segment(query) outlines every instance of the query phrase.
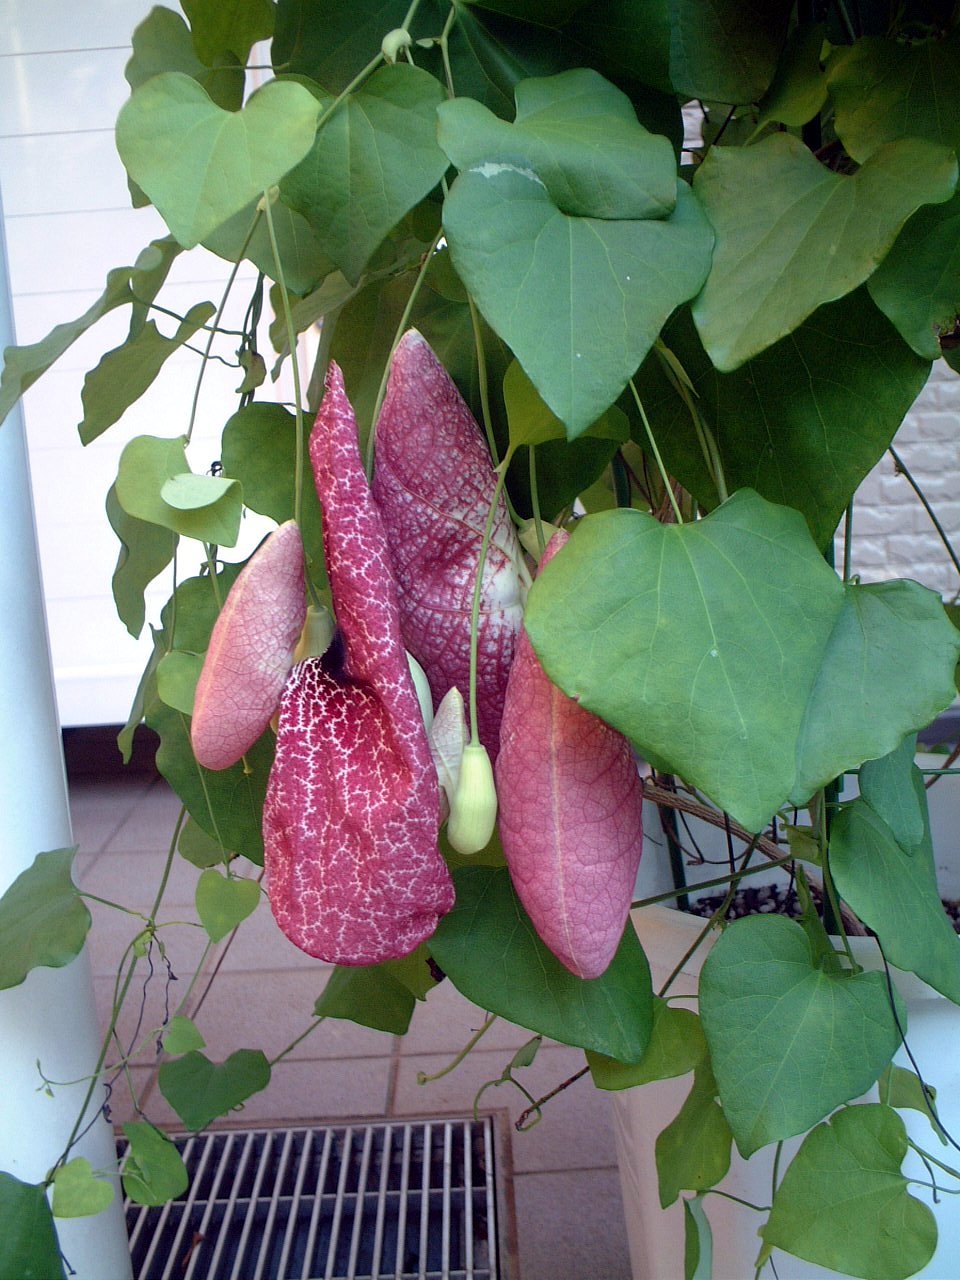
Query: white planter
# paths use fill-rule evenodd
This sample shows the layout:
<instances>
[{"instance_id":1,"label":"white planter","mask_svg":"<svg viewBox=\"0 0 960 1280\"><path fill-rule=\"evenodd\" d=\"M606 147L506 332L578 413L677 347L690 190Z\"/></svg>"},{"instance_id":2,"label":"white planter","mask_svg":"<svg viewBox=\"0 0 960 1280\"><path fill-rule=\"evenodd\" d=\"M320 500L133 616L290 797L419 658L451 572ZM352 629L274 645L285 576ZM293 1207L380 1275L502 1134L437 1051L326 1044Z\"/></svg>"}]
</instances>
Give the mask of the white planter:
<instances>
[{"instance_id":1,"label":"white planter","mask_svg":"<svg viewBox=\"0 0 960 1280\"><path fill-rule=\"evenodd\" d=\"M692 1075L612 1094L621 1182L634 1280L676 1280L683 1275L684 1212L679 1202L664 1211L660 1207L654 1155L656 1137L677 1114L691 1087ZM960 1135L960 1009L913 976L894 970L895 981L908 1009L908 1041L925 1079L937 1089L938 1110L948 1131ZM763 1217L719 1196L707 1196L704 1206L714 1234L714 1280L744 1280L752 1276L761 1241L756 1233ZM633 913L634 924L651 965L655 990L662 985L703 927L704 921L667 908L651 907ZM956 1197L945 1195L937 1207L926 1189L914 1187L910 1192L931 1205L937 1217L940 1236L936 1255L918 1276L931 1280L946 1280L960 1276L960 1206ZM770 1204L773 1147L744 1162L734 1150L730 1172L719 1188L755 1204ZM907 1110L901 1113L910 1134L919 1144L956 1167L952 1149L942 1147L923 1115ZM837 1273L775 1251L774 1258L780 1280L811 1280L816 1277L835 1277ZM691 994L697 990L700 969L710 947L706 943L685 965L670 992ZM861 963L870 968L877 949L870 939L853 939ZM921 1162L911 1152L903 1168L908 1175L929 1181ZM802 1138L786 1142L781 1160L781 1176ZM895 1061L909 1067L906 1055L901 1051Z\"/></svg>"}]
</instances>

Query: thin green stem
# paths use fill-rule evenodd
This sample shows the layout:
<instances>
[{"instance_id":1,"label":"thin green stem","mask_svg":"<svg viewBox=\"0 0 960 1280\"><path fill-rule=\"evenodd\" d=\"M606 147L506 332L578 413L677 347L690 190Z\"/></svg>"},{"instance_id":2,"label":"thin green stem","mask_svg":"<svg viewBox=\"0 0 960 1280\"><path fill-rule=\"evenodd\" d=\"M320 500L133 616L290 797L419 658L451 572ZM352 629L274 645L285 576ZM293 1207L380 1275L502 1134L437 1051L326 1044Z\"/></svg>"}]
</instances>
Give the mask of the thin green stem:
<instances>
[{"instance_id":1,"label":"thin green stem","mask_svg":"<svg viewBox=\"0 0 960 1280\"><path fill-rule=\"evenodd\" d=\"M451 5L440 36L438 40L444 69L447 91L450 98L455 97L452 69L449 56L449 36L456 18L457 10L455 5Z\"/></svg>"},{"instance_id":2,"label":"thin green stem","mask_svg":"<svg viewBox=\"0 0 960 1280\"><path fill-rule=\"evenodd\" d=\"M142 920L149 925L149 918L145 915L121 904L104 898L84 890L78 890L78 896L89 901L94 901L106 906Z\"/></svg>"},{"instance_id":3,"label":"thin green stem","mask_svg":"<svg viewBox=\"0 0 960 1280\"><path fill-rule=\"evenodd\" d=\"M200 978L209 955L214 945L208 936L204 949L186 989L176 1006L175 1013L180 1015L186 1007L195 987Z\"/></svg>"},{"instance_id":4,"label":"thin green stem","mask_svg":"<svg viewBox=\"0 0 960 1280\"><path fill-rule=\"evenodd\" d=\"M149 302L140 300L134 293L133 300L140 305L176 320L181 324L186 322L186 317L175 311L161 305L154 301ZM216 328L210 325L204 324L199 327L204 332L217 332L226 336L245 337L245 332L226 328Z\"/></svg>"},{"instance_id":5,"label":"thin green stem","mask_svg":"<svg viewBox=\"0 0 960 1280\"><path fill-rule=\"evenodd\" d=\"M769 1213L772 1206L760 1206L744 1199L720 1190L716 1188L707 1188L701 1194L705 1195L708 1194L716 1195L732 1201L757 1212Z\"/></svg>"},{"instance_id":6,"label":"thin green stem","mask_svg":"<svg viewBox=\"0 0 960 1280\"><path fill-rule=\"evenodd\" d=\"M852 497L846 509L844 527L843 582L849 582L852 575L852 565L854 500Z\"/></svg>"},{"instance_id":7,"label":"thin green stem","mask_svg":"<svg viewBox=\"0 0 960 1280\"><path fill-rule=\"evenodd\" d=\"M423 257L417 276L400 318L383 371L372 414L366 449L365 468L368 480L372 480L374 464L376 432L377 423L384 400L392 362L393 353L407 329L418 295L443 233L442 228L438 231Z\"/></svg>"},{"instance_id":8,"label":"thin green stem","mask_svg":"<svg viewBox=\"0 0 960 1280\"><path fill-rule=\"evenodd\" d=\"M657 904L684 896L690 892L699 892L710 888L723 887L747 877L761 874L785 866L794 861L793 855L787 855L781 859L768 861L735 873L689 885L682 886L653 896L631 902L631 909L637 909Z\"/></svg>"},{"instance_id":9,"label":"thin green stem","mask_svg":"<svg viewBox=\"0 0 960 1280\"><path fill-rule=\"evenodd\" d=\"M491 456L496 466L500 461L493 428L489 396L489 389L485 351L479 314L472 295L468 293L467 297L470 313L478 364L478 385L484 430Z\"/></svg>"},{"instance_id":10,"label":"thin green stem","mask_svg":"<svg viewBox=\"0 0 960 1280\"><path fill-rule=\"evenodd\" d=\"M417 1072L417 1083L421 1085L438 1080L453 1072L465 1059L497 1019L497 1015L491 1013L482 1025L470 1038L463 1047L447 1065L436 1073L430 1074L422 1072Z\"/></svg>"},{"instance_id":11,"label":"thin green stem","mask_svg":"<svg viewBox=\"0 0 960 1280\"><path fill-rule=\"evenodd\" d=\"M382 50L370 60L365 66L334 99L331 103L318 117L316 128L318 132L348 96L356 89L375 71L384 60Z\"/></svg>"},{"instance_id":12,"label":"thin green stem","mask_svg":"<svg viewBox=\"0 0 960 1280\"><path fill-rule=\"evenodd\" d=\"M677 524L683 524L683 520L670 479L667 473L651 427L636 387L635 381L631 378L630 387L644 426L664 486L674 512Z\"/></svg>"},{"instance_id":13,"label":"thin green stem","mask_svg":"<svg viewBox=\"0 0 960 1280\"><path fill-rule=\"evenodd\" d=\"M304 427L297 344L290 302L272 216L270 195L265 191L261 203L263 208L282 301L288 345L290 351L294 389L296 438L294 489L294 520L299 527L302 523L303 463L304 453Z\"/></svg>"},{"instance_id":14,"label":"thin green stem","mask_svg":"<svg viewBox=\"0 0 960 1280\"><path fill-rule=\"evenodd\" d=\"M510 452L499 468L496 484L484 530L480 551L471 612L469 695L471 746L479 745L477 705L477 671L479 616L483 582L484 569L494 522L510 459Z\"/></svg>"},{"instance_id":15,"label":"thin green stem","mask_svg":"<svg viewBox=\"0 0 960 1280\"><path fill-rule=\"evenodd\" d=\"M186 437L187 443L191 440L196 418L204 375L216 334L240 266L260 219L261 213L258 208L247 232L236 260L232 265L206 344L194 391Z\"/></svg>"},{"instance_id":16,"label":"thin green stem","mask_svg":"<svg viewBox=\"0 0 960 1280\"><path fill-rule=\"evenodd\" d=\"M772 1172L771 1189L771 1199L775 1199L779 1178L779 1169L783 1148L783 1140L777 1142L775 1149Z\"/></svg>"},{"instance_id":17,"label":"thin green stem","mask_svg":"<svg viewBox=\"0 0 960 1280\"><path fill-rule=\"evenodd\" d=\"M543 556L546 544L542 522L539 498L536 462L536 445L529 445L529 478L531 505L536 532L539 551L538 559Z\"/></svg>"},{"instance_id":18,"label":"thin green stem","mask_svg":"<svg viewBox=\"0 0 960 1280\"><path fill-rule=\"evenodd\" d=\"M897 470L905 477L923 506L956 570L960 576L960 559L955 551L945 530L925 495L902 459L894 448L890 446L888 451L893 459Z\"/></svg>"},{"instance_id":19,"label":"thin green stem","mask_svg":"<svg viewBox=\"0 0 960 1280\"><path fill-rule=\"evenodd\" d=\"M716 438L697 408L693 398L694 392L688 376L676 354L659 338L655 345L655 349L671 383L683 401L694 426L707 468L713 480L720 502L726 501L729 495Z\"/></svg>"},{"instance_id":20,"label":"thin green stem","mask_svg":"<svg viewBox=\"0 0 960 1280\"><path fill-rule=\"evenodd\" d=\"M920 1156L936 1166L949 1175L960 1180L960 1171L946 1164L914 1142L911 1138L907 1137L907 1145L917 1152Z\"/></svg>"},{"instance_id":21,"label":"thin green stem","mask_svg":"<svg viewBox=\"0 0 960 1280\"><path fill-rule=\"evenodd\" d=\"M286 1057L301 1043L310 1035L326 1020L325 1016L319 1017L303 1032L278 1054L268 1062L271 1068L279 1063Z\"/></svg>"}]
</instances>

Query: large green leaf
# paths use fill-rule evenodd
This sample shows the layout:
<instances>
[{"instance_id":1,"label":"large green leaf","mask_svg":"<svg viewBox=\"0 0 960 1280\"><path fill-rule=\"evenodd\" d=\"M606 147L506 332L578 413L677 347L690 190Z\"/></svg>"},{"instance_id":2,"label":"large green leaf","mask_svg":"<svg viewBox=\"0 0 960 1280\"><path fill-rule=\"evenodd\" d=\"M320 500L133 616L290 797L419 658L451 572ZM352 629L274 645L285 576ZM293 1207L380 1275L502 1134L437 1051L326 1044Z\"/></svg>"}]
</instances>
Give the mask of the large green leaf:
<instances>
[{"instance_id":1,"label":"large green leaf","mask_svg":"<svg viewBox=\"0 0 960 1280\"><path fill-rule=\"evenodd\" d=\"M206 65L197 57L189 28L180 15L157 4L135 29L132 38L132 56L125 67L125 77L133 90L161 72L180 72L196 80L205 90L213 101L226 110L237 110L241 105L244 87L244 68L233 55L223 54L215 68Z\"/></svg>"},{"instance_id":2,"label":"large green leaf","mask_svg":"<svg viewBox=\"0 0 960 1280\"><path fill-rule=\"evenodd\" d=\"M900 1171L907 1149L907 1135L902 1121L891 1108L874 1103L845 1109L808 1134L775 1192L772 1211L760 1231L765 1246L758 1263L761 1267L772 1248L780 1248L791 1254L843 1274L877 1280L904 1280L925 1266L937 1246L937 1224L931 1209L907 1193L908 1180Z\"/></svg>"},{"instance_id":3,"label":"large green leaf","mask_svg":"<svg viewBox=\"0 0 960 1280\"><path fill-rule=\"evenodd\" d=\"M841 1104L861 1094L875 1082L901 1042L884 974L820 968L803 927L781 916L753 916L736 921L725 930L704 963L700 984L700 1012L725 1115L744 1157L768 1143L803 1132Z\"/></svg>"},{"instance_id":4,"label":"large green leaf","mask_svg":"<svg viewBox=\"0 0 960 1280\"><path fill-rule=\"evenodd\" d=\"M797 776L792 792L793 801L801 804L840 773L895 749L906 734L922 728L952 703L956 692L954 673L960 650L960 635L946 617L939 595L909 580L896 580L869 585L846 584L842 607L825 650L797 744Z\"/></svg>"},{"instance_id":5,"label":"large green leaf","mask_svg":"<svg viewBox=\"0 0 960 1280\"><path fill-rule=\"evenodd\" d=\"M757 129L773 121L795 127L802 126L819 113L827 96L826 78L820 63L826 32L825 23L797 25L791 34L778 64L774 78L759 104Z\"/></svg>"},{"instance_id":6,"label":"large green leaf","mask_svg":"<svg viewBox=\"0 0 960 1280\"><path fill-rule=\"evenodd\" d=\"M217 476L197 476L190 472L185 452L186 437L166 438L140 435L129 442L121 455L114 491L119 504L128 515L190 537L222 546L234 546L237 540L242 512L242 489L236 481Z\"/></svg>"},{"instance_id":7,"label":"large green leaf","mask_svg":"<svg viewBox=\"0 0 960 1280\"><path fill-rule=\"evenodd\" d=\"M679 1113L657 1137L655 1150L660 1204L664 1209L675 1202L681 1190L702 1191L714 1186L726 1176L730 1167L732 1134L717 1099L717 1088L712 1071L704 1062L696 1069L691 1090Z\"/></svg>"},{"instance_id":8,"label":"large green leaf","mask_svg":"<svg viewBox=\"0 0 960 1280\"><path fill-rule=\"evenodd\" d=\"M706 1045L698 1017L692 1010L669 1005L665 1000L655 997L651 1038L641 1058L636 1064L625 1064L592 1051L586 1051L593 1082L598 1088L616 1091L682 1075L696 1068L706 1056Z\"/></svg>"},{"instance_id":9,"label":"large green leaf","mask_svg":"<svg viewBox=\"0 0 960 1280\"><path fill-rule=\"evenodd\" d=\"M702 1206L703 1195L683 1199L684 1217L684 1280L713 1280L713 1242L711 1228Z\"/></svg>"},{"instance_id":10,"label":"large green leaf","mask_svg":"<svg viewBox=\"0 0 960 1280\"><path fill-rule=\"evenodd\" d=\"M442 918L429 946L436 961L459 990L480 1007L561 1042L595 1050L624 1062L639 1062L650 1038L653 1014L649 967L632 927L629 923L613 962L601 977L588 981L576 977L562 965L542 943L513 890L507 868L465 867L453 873L457 894L455 909Z\"/></svg>"},{"instance_id":11,"label":"large green leaf","mask_svg":"<svg viewBox=\"0 0 960 1280\"><path fill-rule=\"evenodd\" d=\"M346 1019L367 1027L393 1035L405 1035L416 1003L414 994L383 965L364 967L336 966L314 1008L314 1016Z\"/></svg>"},{"instance_id":12,"label":"large green leaf","mask_svg":"<svg viewBox=\"0 0 960 1280\"><path fill-rule=\"evenodd\" d=\"M786 36L788 20L793 6L789 0L714 0L706 6L698 0L670 0L671 31L670 48L670 74L675 91L684 97L732 103L755 102L764 93L773 75Z\"/></svg>"},{"instance_id":13,"label":"large green leaf","mask_svg":"<svg viewBox=\"0 0 960 1280\"><path fill-rule=\"evenodd\" d=\"M829 90L835 106L835 127L848 153L861 163L885 143L907 137L922 138L957 149L960 145L960 32L955 30L944 38L913 42L869 37L857 41L853 46L835 52L828 66Z\"/></svg>"},{"instance_id":14,"label":"large green leaf","mask_svg":"<svg viewBox=\"0 0 960 1280\"><path fill-rule=\"evenodd\" d=\"M245 506L282 523L293 518L295 507L296 445L296 418L281 405L257 401L240 410L229 419L223 431L221 458L225 474L242 482ZM323 565L321 513L309 467L305 439L303 465L303 481L300 527L305 549L311 563L315 584Z\"/></svg>"},{"instance_id":15,"label":"large green leaf","mask_svg":"<svg viewBox=\"0 0 960 1280\"><path fill-rule=\"evenodd\" d=\"M959 193L945 203L920 209L905 225L889 253L869 280L867 286L875 302L916 352L927 359L936 359L941 353L940 332L952 332L960 309L960 197Z\"/></svg>"},{"instance_id":16,"label":"large green leaf","mask_svg":"<svg viewBox=\"0 0 960 1280\"><path fill-rule=\"evenodd\" d=\"M560 212L537 177L527 170L499 161L464 172L456 180L444 204L444 223L453 263L491 326L515 353L540 394L565 425L571 438L581 434L615 400L653 343L669 313L700 288L709 264L711 233L699 207L684 185L679 185L677 205L669 218L628 221L570 217Z\"/></svg>"},{"instance_id":17,"label":"large green leaf","mask_svg":"<svg viewBox=\"0 0 960 1280\"><path fill-rule=\"evenodd\" d=\"M120 111L116 131L117 148L131 178L147 193L180 243L189 249L204 240L213 230L277 182L305 156L313 141L319 105L312 93L300 83L270 81L249 99L241 112L227 112L214 103L198 82L181 73L171 72L155 76L139 87Z\"/></svg>"},{"instance_id":18,"label":"large green leaf","mask_svg":"<svg viewBox=\"0 0 960 1280\"><path fill-rule=\"evenodd\" d=\"M666 526L634 510L602 512L584 519L566 547L539 576L529 596L525 626L547 672L563 690L628 735L649 758L697 786L751 830L759 830L788 795L795 781L797 737L830 634L843 602L843 586L822 559L800 515L743 490L698 523Z\"/></svg>"},{"instance_id":19,"label":"large green leaf","mask_svg":"<svg viewBox=\"0 0 960 1280\"><path fill-rule=\"evenodd\" d=\"M52 1215L44 1186L25 1183L8 1173L0 1171L0 1276L5 1280L65 1280L65 1273Z\"/></svg>"},{"instance_id":20,"label":"large green leaf","mask_svg":"<svg viewBox=\"0 0 960 1280\"><path fill-rule=\"evenodd\" d=\"M436 111L444 96L441 83L419 68L399 64L382 68L342 102L322 126L306 158L281 181L283 199L304 216L316 232L324 251L351 281L355 282L376 249L396 223L437 185L447 169L447 159L436 143Z\"/></svg>"},{"instance_id":21,"label":"large green leaf","mask_svg":"<svg viewBox=\"0 0 960 1280\"><path fill-rule=\"evenodd\" d=\"M271 205L271 215L286 286L293 294L305 294L316 287L333 269L333 264L322 249L318 237L306 219L278 199ZM247 239L255 214L258 201L254 200L208 235L203 242L204 247L230 262L237 262L242 254L271 280L277 280L278 271L266 219L259 219L252 236Z\"/></svg>"},{"instance_id":22,"label":"large green leaf","mask_svg":"<svg viewBox=\"0 0 960 1280\"><path fill-rule=\"evenodd\" d=\"M225 53L234 55L241 64L246 62L252 45L272 36L274 23L274 6L271 0L180 0L191 25L192 42L198 56L207 66L214 66Z\"/></svg>"},{"instance_id":23,"label":"large green leaf","mask_svg":"<svg viewBox=\"0 0 960 1280\"><path fill-rule=\"evenodd\" d=\"M705 286L693 305L693 315L705 347L718 369L730 371L792 331L821 304L838 299L865 281L889 249L907 218L923 204L945 202L954 192L958 165L952 152L935 144L912 140L893 143L871 157L855 175L846 178L830 172L794 136L779 132L748 148L714 147L698 171L694 188L717 234L713 265Z\"/></svg>"},{"instance_id":24,"label":"large green leaf","mask_svg":"<svg viewBox=\"0 0 960 1280\"><path fill-rule=\"evenodd\" d=\"M881 941L886 959L900 969L911 971L954 1002L960 1004L960 941L941 903L929 830L919 846L903 848L885 823L862 797L842 806L834 818L830 838L830 864L839 894ZM914 784L920 797L925 799L922 777L914 768Z\"/></svg>"},{"instance_id":25,"label":"large green leaf","mask_svg":"<svg viewBox=\"0 0 960 1280\"><path fill-rule=\"evenodd\" d=\"M270 1081L271 1071L269 1062L260 1050L241 1049L234 1052L222 1063L214 1063L199 1051L192 1051L174 1060L161 1063L157 1082L164 1097L174 1109L189 1130L200 1130L212 1121L240 1106L252 1095L266 1088Z\"/></svg>"},{"instance_id":26,"label":"large green leaf","mask_svg":"<svg viewBox=\"0 0 960 1280\"><path fill-rule=\"evenodd\" d=\"M122 1169L123 1191L135 1203L153 1206L162 1205L182 1194L188 1186L189 1176L179 1151L170 1139L149 1122L141 1121L122 1125L129 1147Z\"/></svg>"},{"instance_id":27,"label":"large green leaf","mask_svg":"<svg viewBox=\"0 0 960 1280\"><path fill-rule=\"evenodd\" d=\"M39 853L31 865L12 882L0 899L0 990L18 986L35 967L64 967L81 952L91 921L91 916L71 878L71 868L76 848Z\"/></svg>"},{"instance_id":28,"label":"large green leaf","mask_svg":"<svg viewBox=\"0 0 960 1280\"><path fill-rule=\"evenodd\" d=\"M111 1183L95 1175L90 1160L78 1155L56 1169L53 1179L53 1212L56 1217L71 1218L97 1215L110 1205L114 1197L114 1189Z\"/></svg>"},{"instance_id":29,"label":"large green leaf","mask_svg":"<svg viewBox=\"0 0 960 1280\"><path fill-rule=\"evenodd\" d=\"M152 320L148 320L134 337L130 337L120 346L106 353L95 368L86 374L82 391L84 416L78 427L81 440L86 446L119 420L130 406L143 395L156 378L166 360L184 345L214 315L216 308L212 303L204 302L192 306L171 337L163 335Z\"/></svg>"},{"instance_id":30,"label":"large green leaf","mask_svg":"<svg viewBox=\"0 0 960 1280\"><path fill-rule=\"evenodd\" d=\"M133 637L140 636L145 620L145 589L170 562L176 549L178 538L176 534L155 524L135 518L124 511L116 497L115 486L111 486L106 499L106 512L111 527L122 544L112 579L112 591L119 618Z\"/></svg>"},{"instance_id":31,"label":"large green leaf","mask_svg":"<svg viewBox=\"0 0 960 1280\"><path fill-rule=\"evenodd\" d=\"M153 301L179 249L165 236L152 242L140 253L133 267L119 267L108 272L104 291L85 313L76 320L57 325L42 341L21 347L7 347L3 353L3 368L0 380L0 424L18 399L67 349L102 317L119 306Z\"/></svg>"},{"instance_id":32,"label":"large green leaf","mask_svg":"<svg viewBox=\"0 0 960 1280\"><path fill-rule=\"evenodd\" d=\"M694 385L697 408L715 436L728 488L752 487L769 500L801 510L819 547L826 547L860 482L882 457L927 378L929 365L909 350L862 289L819 309L792 333L729 374L717 372L704 350L686 308L669 323L663 337ZM683 401L666 378L659 358L651 353L641 371L638 386L668 470L709 509L719 501L692 421ZM636 429L637 442L649 449L645 432Z\"/></svg>"},{"instance_id":33,"label":"large green leaf","mask_svg":"<svg viewBox=\"0 0 960 1280\"><path fill-rule=\"evenodd\" d=\"M905 851L912 851L923 841L928 827L928 807L925 787L917 788L914 761L917 745L917 734L907 735L900 745L885 756L864 762L859 771L859 785L860 795L889 828L895 839Z\"/></svg>"},{"instance_id":34,"label":"large green leaf","mask_svg":"<svg viewBox=\"0 0 960 1280\"><path fill-rule=\"evenodd\" d=\"M218 942L237 927L254 912L260 901L260 886L254 881L239 877L226 877L218 871L211 869L203 872L199 878L196 889L196 907L199 918L212 942Z\"/></svg>"},{"instance_id":35,"label":"large green leaf","mask_svg":"<svg viewBox=\"0 0 960 1280\"><path fill-rule=\"evenodd\" d=\"M661 93L675 98L669 71L671 23L670 18L670 0L594 0L581 9L563 29L563 43L575 64L593 66L612 79L622 83L624 79L637 80Z\"/></svg>"},{"instance_id":36,"label":"large green leaf","mask_svg":"<svg viewBox=\"0 0 960 1280\"><path fill-rule=\"evenodd\" d=\"M669 141L642 128L627 96L591 69L579 69L544 79L531 79L517 85L515 123L508 125L473 99L459 98L440 106L439 142L460 171L496 161L533 169L560 212L574 216L613 219L661 218L669 215L676 203L676 161Z\"/></svg>"}]
</instances>

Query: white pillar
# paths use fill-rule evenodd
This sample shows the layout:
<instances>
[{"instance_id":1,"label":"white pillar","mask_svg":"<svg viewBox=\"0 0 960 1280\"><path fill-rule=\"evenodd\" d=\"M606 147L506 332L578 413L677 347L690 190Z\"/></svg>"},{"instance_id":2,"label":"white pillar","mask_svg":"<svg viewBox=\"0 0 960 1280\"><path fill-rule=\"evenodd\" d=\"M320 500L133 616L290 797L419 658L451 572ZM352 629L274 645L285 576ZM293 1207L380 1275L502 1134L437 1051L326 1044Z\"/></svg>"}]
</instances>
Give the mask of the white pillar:
<instances>
[{"instance_id":1,"label":"white pillar","mask_svg":"<svg viewBox=\"0 0 960 1280\"><path fill-rule=\"evenodd\" d=\"M32 863L37 853L73 844L45 614L23 423L18 405L0 428L0 844L0 894ZM53 1100L38 1090L37 1059L49 1079L75 1080L91 1074L98 1058L99 1036L87 950L64 969L35 968L21 986L0 992L0 1169L26 1182L41 1182L66 1145L86 1090L86 1084L55 1088ZM131 1268L118 1183L112 1207L93 1217L56 1221L62 1249L78 1280L129 1280ZM95 1170L117 1171L111 1126L101 1116L71 1154L88 1157ZM0 201L0 349L14 341ZM94 1105L102 1101L103 1090L98 1088Z\"/></svg>"}]
</instances>

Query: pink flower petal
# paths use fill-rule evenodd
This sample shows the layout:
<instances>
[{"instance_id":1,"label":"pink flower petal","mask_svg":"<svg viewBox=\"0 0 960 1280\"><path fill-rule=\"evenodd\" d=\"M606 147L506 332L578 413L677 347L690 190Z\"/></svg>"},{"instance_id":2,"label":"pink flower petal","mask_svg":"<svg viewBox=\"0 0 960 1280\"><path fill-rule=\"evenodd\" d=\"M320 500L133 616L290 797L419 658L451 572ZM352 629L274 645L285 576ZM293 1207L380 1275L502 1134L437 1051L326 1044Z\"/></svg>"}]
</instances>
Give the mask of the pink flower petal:
<instances>
[{"instance_id":1,"label":"pink flower petal","mask_svg":"<svg viewBox=\"0 0 960 1280\"><path fill-rule=\"evenodd\" d=\"M270 534L237 577L214 627L196 691L191 727L191 742L199 764L216 771L234 765L266 729L277 708L306 615L302 541L297 525L291 520Z\"/></svg>"},{"instance_id":2,"label":"pink flower petal","mask_svg":"<svg viewBox=\"0 0 960 1280\"><path fill-rule=\"evenodd\" d=\"M583 978L596 978L606 970L617 949L626 922L642 850L642 787L629 741L561 691L547 677L524 631L508 683L496 769L501 837L513 883L541 939L569 970ZM558 533L551 541L540 567L566 542L567 534Z\"/></svg>"},{"instance_id":3,"label":"pink flower petal","mask_svg":"<svg viewBox=\"0 0 960 1280\"><path fill-rule=\"evenodd\" d=\"M453 382L423 337L414 329L406 333L394 353L385 400L377 426L374 497L382 513L397 581L404 642L426 671L436 705L454 684L467 698L469 686L470 619L481 543L497 481L483 434ZM507 680L522 619L523 599L517 566L521 553L502 495L498 504L483 577L478 648L478 726L480 738L493 759L499 746L499 728Z\"/></svg>"},{"instance_id":4,"label":"pink flower petal","mask_svg":"<svg viewBox=\"0 0 960 1280\"><path fill-rule=\"evenodd\" d=\"M365 965L406 955L435 930L439 917L451 908L454 897L451 877L438 850L439 798L436 774L401 639L396 593L381 521L360 464L354 416L337 366L330 366L326 394L310 439L310 453L323 513L326 562L340 632L325 655L297 664L282 695L276 757L269 781L264 812L265 859L273 911L284 933L306 952L334 963Z\"/></svg>"}]
</instances>

